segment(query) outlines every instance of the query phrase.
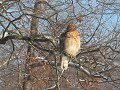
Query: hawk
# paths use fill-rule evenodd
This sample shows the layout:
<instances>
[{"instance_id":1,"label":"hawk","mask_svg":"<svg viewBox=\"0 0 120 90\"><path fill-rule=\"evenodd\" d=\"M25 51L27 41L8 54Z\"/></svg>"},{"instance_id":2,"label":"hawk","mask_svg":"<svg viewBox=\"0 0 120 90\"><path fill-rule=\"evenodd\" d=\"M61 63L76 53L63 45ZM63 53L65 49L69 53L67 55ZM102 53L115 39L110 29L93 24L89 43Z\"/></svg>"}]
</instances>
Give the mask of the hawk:
<instances>
[{"instance_id":1,"label":"hawk","mask_svg":"<svg viewBox=\"0 0 120 90\"><path fill-rule=\"evenodd\" d=\"M70 59L75 58L78 53L80 49L81 44L80 41L80 35L76 28L76 26L72 23L68 25L66 31L61 34L60 39L60 49L62 53L61 58L60 56L61 60L61 68L62 70L66 70L68 68L68 64Z\"/></svg>"}]
</instances>

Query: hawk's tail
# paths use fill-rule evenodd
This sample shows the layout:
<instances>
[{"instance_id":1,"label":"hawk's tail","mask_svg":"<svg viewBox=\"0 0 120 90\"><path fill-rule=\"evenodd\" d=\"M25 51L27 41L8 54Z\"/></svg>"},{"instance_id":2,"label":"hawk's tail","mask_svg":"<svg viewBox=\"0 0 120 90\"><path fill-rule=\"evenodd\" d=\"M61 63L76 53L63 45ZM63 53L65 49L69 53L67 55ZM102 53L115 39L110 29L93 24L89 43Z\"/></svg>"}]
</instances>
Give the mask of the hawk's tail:
<instances>
[{"instance_id":1,"label":"hawk's tail","mask_svg":"<svg viewBox=\"0 0 120 90\"><path fill-rule=\"evenodd\" d=\"M63 55L61 57L61 69L63 70L67 70L69 61L69 58L67 56Z\"/></svg>"}]
</instances>

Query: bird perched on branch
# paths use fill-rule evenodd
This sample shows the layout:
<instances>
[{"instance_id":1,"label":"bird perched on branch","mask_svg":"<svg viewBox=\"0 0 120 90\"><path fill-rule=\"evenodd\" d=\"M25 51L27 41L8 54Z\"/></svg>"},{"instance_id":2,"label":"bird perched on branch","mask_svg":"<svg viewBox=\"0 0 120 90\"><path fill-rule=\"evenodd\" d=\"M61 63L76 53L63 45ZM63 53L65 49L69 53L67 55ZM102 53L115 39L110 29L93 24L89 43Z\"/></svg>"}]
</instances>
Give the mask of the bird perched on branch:
<instances>
[{"instance_id":1,"label":"bird perched on branch","mask_svg":"<svg viewBox=\"0 0 120 90\"><path fill-rule=\"evenodd\" d=\"M72 23L68 25L66 31L65 32L61 34L60 39L60 49L62 53L61 58L61 68L62 70L66 70L68 68L68 64L70 59L75 58L78 53L80 49L80 45L81 47L80 42L80 35L76 28L76 26Z\"/></svg>"}]
</instances>

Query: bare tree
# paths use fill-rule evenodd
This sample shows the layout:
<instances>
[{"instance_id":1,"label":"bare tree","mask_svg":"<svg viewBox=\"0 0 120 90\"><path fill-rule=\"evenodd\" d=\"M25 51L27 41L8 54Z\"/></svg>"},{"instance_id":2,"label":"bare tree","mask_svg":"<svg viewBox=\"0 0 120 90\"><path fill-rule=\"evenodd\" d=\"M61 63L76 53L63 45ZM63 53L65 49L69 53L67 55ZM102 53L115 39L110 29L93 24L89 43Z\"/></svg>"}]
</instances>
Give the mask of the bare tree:
<instances>
[{"instance_id":1,"label":"bare tree","mask_svg":"<svg viewBox=\"0 0 120 90\"><path fill-rule=\"evenodd\" d=\"M120 4L118 0L114 0L110 1L110 0L105 1L95 0L97 1L91 0L40 0L4 0L0 2L0 64L0 89L3 90L120 90L120 79L119 75L120 75L119 69L120 65L119 58L120 60L120 24ZM70 22L74 22L81 35L82 48L76 58L77 60L72 59L69 63L69 67L67 71L62 72L60 68L60 54L61 56L59 45L59 37L64 30L65 30L67 26Z\"/></svg>"}]
</instances>

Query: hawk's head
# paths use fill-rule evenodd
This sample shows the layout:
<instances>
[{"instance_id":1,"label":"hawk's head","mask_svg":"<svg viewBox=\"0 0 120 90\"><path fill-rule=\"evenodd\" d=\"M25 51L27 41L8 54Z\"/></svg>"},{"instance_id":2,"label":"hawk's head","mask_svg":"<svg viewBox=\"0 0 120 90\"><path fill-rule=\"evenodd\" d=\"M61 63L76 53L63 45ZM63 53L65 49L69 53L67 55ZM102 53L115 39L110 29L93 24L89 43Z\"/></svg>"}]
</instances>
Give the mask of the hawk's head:
<instances>
[{"instance_id":1,"label":"hawk's head","mask_svg":"<svg viewBox=\"0 0 120 90\"><path fill-rule=\"evenodd\" d=\"M76 30L76 28L75 24L71 23L67 26L67 31L72 31Z\"/></svg>"}]
</instances>

